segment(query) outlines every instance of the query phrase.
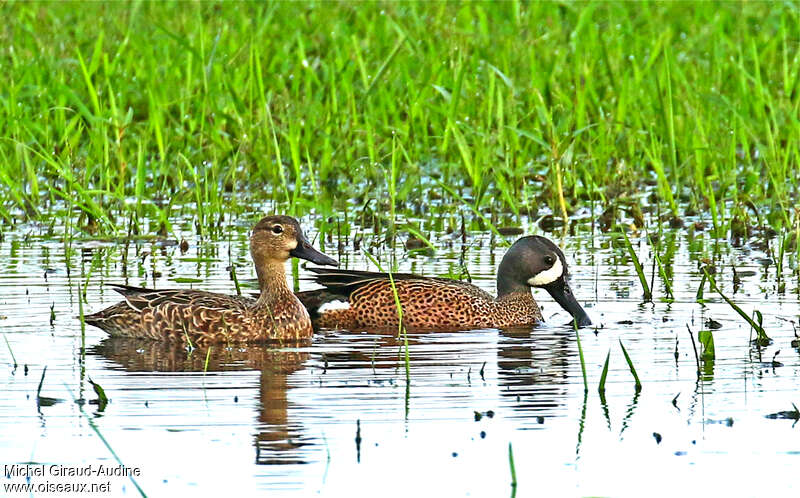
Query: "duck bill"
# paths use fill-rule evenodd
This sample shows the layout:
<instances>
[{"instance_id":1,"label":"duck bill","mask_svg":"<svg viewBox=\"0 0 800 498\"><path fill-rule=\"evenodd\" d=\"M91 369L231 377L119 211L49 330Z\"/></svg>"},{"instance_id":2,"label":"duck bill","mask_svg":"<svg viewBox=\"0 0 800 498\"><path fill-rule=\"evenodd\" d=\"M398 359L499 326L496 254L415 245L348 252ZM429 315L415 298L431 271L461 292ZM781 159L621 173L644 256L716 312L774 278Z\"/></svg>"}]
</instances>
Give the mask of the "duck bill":
<instances>
[{"instance_id":1,"label":"duck bill","mask_svg":"<svg viewBox=\"0 0 800 498\"><path fill-rule=\"evenodd\" d=\"M298 245L288 253L292 256L310 261L316 264L323 265L338 266L338 261L322 253L314 248L304 237L300 237L298 241Z\"/></svg>"},{"instance_id":2,"label":"duck bill","mask_svg":"<svg viewBox=\"0 0 800 498\"><path fill-rule=\"evenodd\" d=\"M591 320L574 296L567 282L563 278L545 287L548 292L558 304L572 315L578 327L586 327L592 324Z\"/></svg>"}]
</instances>

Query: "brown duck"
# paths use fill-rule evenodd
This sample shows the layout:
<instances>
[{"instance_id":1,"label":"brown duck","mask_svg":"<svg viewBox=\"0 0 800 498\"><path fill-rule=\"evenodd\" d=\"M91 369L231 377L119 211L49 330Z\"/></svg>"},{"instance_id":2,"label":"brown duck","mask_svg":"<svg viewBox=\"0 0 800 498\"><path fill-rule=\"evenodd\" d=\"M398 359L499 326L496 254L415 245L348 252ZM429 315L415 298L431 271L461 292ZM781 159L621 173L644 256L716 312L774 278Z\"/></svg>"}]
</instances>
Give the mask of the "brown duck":
<instances>
[{"instance_id":1,"label":"brown duck","mask_svg":"<svg viewBox=\"0 0 800 498\"><path fill-rule=\"evenodd\" d=\"M313 248L303 233L296 219L286 216L271 216L261 219L255 226L250 237L250 250L255 266L261 292L257 299L243 296L232 296L194 290L177 289L167 290L155 290L119 285L111 285L115 290L124 296L125 300L84 318L86 323L101 328L112 336L132 337L184 342L188 339L193 344L280 341L295 341L309 339L312 335L312 325L307 311L288 286L284 270L285 262L291 257L302 258L321 265L338 265L336 261Z\"/></svg>"},{"instance_id":2,"label":"brown duck","mask_svg":"<svg viewBox=\"0 0 800 498\"><path fill-rule=\"evenodd\" d=\"M572 293L568 283L567 263L561 250L551 240L538 236L528 236L519 239L510 247L501 262L497 276L497 299L472 284L457 280L396 273L391 275L401 304L403 323L408 330L426 331L486 328L504 328L532 325L542 321L542 314L531 293L533 287L545 289L574 319L580 327L591 325L591 321ZM315 280L325 288L298 293L298 297L309 310L316 327L354 329L388 329L398 327L398 314L389 274L384 273L316 268L307 268L316 273Z\"/></svg>"}]
</instances>

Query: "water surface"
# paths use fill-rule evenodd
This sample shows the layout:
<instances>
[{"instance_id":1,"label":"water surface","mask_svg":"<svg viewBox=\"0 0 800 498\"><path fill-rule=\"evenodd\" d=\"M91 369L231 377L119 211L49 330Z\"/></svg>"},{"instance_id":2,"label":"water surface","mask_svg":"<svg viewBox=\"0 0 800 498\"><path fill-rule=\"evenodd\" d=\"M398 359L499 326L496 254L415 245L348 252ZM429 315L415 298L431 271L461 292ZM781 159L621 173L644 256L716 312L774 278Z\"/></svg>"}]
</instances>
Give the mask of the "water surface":
<instances>
[{"instance_id":1,"label":"water surface","mask_svg":"<svg viewBox=\"0 0 800 498\"><path fill-rule=\"evenodd\" d=\"M136 483L151 496L234 493L244 497L268 490L271 496L502 496L512 494L508 444L512 446L520 496L647 496L698 495L762 496L790 494L800 462L800 430L792 420L766 418L799 403L800 355L792 343L800 314L797 260L786 257L779 280L773 257L761 242L733 247L728 240L712 241L707 233L664 232L660 251L671 276L675 300L666 302L663 281L655 275L655 303L642 304L640 284L628 256L606 236L581 226L573 235L549 234L564 250L570 264L573 290L597 325L580 333L590 389L585 393L575 333L565 325L569 317L542 291L534 291L547 321L538 328L414 334L408 338L409 370L405 371L403 342L392 335L343 331L321 331L307 347L278 349L257 346L188 350L144 341L112 340L91 326L82 332L78 319L80 292L85 292L84 311L95 311L119 299L106 283L195 288L234 293L228 267L233 264L246 287L253 287L245 223L225 229L218 239L192 237L189 225L177 223L190 243L186 253L172 240L75 241L67 259L63 241L47 227L23 224L5 232L0 246L0 327L18 364L16 369L7 345L0 343L0 453L3 464L118 465L99 432L124 465L141 470ZM436 253L407 253L400 244L395 252L399 270L435 275L459 273L462 263L476 284L494 293L494 271L505 250L486 233L469 233L464 246L460 235L432 234ZM772 344L760 350L749 343L750 327L707 285L703 303L697 303L701 258L713 259L721 289L748 313L759 308ZM722 327L714 330L716 360L703 363L699 378L687 324L696 335L711 317ZM323 248L351 268L370 269L365 256L348 241L327 234ZM287 275L300 290L315 287L302 266L287 265ZM130 479L112 477L110 496L139 494ZM111 401L104 409L74 399L95 400L89 378L103 387ZM624 342L644 386L638 394L618 341ZM650 275L650 251L638 234L631 237ZM604 398L596 391L608 351L611 361ZM54 399L37 404L37 389L44 367L48 367L40 395ZM375 252L387 262L387 249ZM542 233L534 223L526 231Z\"/></svg>"}]
</instances>

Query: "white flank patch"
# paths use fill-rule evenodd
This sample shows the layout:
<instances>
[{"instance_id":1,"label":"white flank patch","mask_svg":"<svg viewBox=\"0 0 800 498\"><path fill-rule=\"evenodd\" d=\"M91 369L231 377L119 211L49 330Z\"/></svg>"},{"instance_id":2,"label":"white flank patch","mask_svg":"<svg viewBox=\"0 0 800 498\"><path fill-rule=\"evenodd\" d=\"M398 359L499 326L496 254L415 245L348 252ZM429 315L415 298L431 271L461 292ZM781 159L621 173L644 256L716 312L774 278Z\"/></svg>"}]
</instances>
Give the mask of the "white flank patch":
<instances>
[{"instance_id":1,"label":"white flank patch","mask_svg":"<svg viewBox=\"0 0 800 498\"><path fill-rule=\"evenodd\" d=\"M541 272L527 280L528 284L532 286L542 286L547 285L559 279L563 273L563 266L560 258L556 257L556 261L550 269Z\"/></svg>"},{"instance_id":2,"label":"white flank patch","mask_svg":"<svg viewBox=\"0 0 800 498\"><path fill-rule=\"evenodd\" d=\"M335 300L333 301L327 302L320 306L317 311L319 314L331 311L349 309L350 305L348 301Z\"/></svg>"}]
</instances>

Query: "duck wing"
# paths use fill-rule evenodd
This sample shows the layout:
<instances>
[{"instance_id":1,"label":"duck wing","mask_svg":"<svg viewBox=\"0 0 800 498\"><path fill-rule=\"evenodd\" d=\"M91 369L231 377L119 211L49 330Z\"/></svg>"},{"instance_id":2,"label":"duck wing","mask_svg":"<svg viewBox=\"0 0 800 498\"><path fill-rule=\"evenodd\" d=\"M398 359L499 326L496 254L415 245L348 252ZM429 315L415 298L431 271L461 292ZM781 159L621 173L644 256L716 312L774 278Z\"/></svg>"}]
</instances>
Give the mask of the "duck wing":
<instances>
[{"instance_id":1,"label":"duck wing","mask_svg":"<svg viewBox=\"0 0 800 498\"><path fill-rule=\"evenodd\" d=\"M149 308L154 308L164 304L178 304L201 308L225 310L233 308L243 308L256 303L255 299L244 296L233 296L202 291L183 289L173 289L157 290L111 283L112 288L123 296L128 306L139 312Z\"/></svg>"},{"instance_id":2,"label":"duck wing","mask_svg":"<svg viewBox=\"0 0 800 498\"><path fill-rule=\"evenodd\" d=\"M457 287L462 291L475 296L490 299L494 299L491 295L473 284L463 281L439 277L429 277L408 273L392 273L390 278L389 273L353 270L334 269L315 267L306 267L310 271L315 273L314 281L325 288L330 295L350 296L362 287L378 282L382 282L389 287L392 280L396 282L413 283L425 286L442 286ZM301 294L309 294L316 291L308 291Z\"/></svg>"}]
</instances>

